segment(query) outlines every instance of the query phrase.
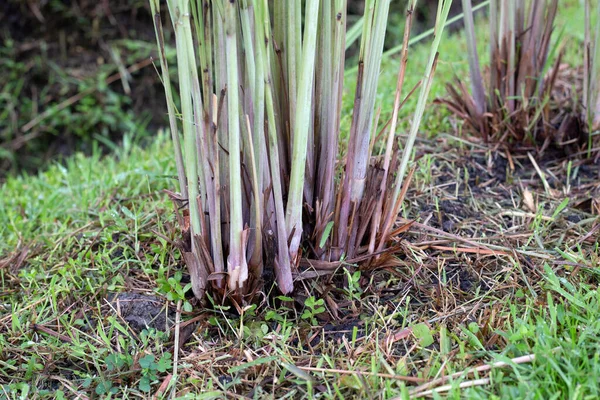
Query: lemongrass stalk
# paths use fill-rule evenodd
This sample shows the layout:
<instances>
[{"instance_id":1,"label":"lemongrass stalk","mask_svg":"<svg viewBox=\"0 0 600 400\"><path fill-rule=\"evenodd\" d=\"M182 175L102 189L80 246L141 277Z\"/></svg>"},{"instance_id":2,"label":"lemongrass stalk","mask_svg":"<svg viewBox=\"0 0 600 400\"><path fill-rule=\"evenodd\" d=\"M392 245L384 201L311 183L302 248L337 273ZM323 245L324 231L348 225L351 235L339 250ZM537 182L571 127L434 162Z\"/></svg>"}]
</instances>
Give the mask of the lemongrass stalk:
<instances>
[{"instance_id":1,"label":"lemongrass stalk","mask_svg":"<svg viewBox=\"0 0 600 400\"><path fill-rule=\"evenodd\" d=\"M203 190L206 194L205 199L206 199L210 229L211 234L203 238L208 242L210 239L210 247L212 251L213 265L214 271L218 274L224 270L222 244L220 235L221 217L217 212L218 208L216 203L218 198L215 193L219 190L219 179L212 172L217 167L210 162L216 158L213 152L214 147L209 144L211 139L204 115L205 108L203 105L202 96L198 72L195 61L194 53L194 46L191 28L186 26L185 30L188 59L194 60L189 62L189 74L192 86L192 96L194 108L194 122L196 133L196 140L198 151L198 160L199 174L204 183ZM218 288L222 286L222 281L219 274L215 282Z\"/></svg>"},{"instance_id":2,"label":"lemongrass stalk","mask_svg":"<svg viewBox=\"0 0 600 400\"><path fill-rule=\"evenodd\" d=\"M274 268L279 289L286 295L294 289L287 243L288 235L286 228L280 170L280 161L274 102L272 82L268 50L271 36L270 29L270 20L268 12L268 0L257 0L255 4L256 27L257 45L257 59L262 60L263 70L263 77L265 93L265 102L267 115L269 151L269 160L273 193L272 197L275 205L276 223L275 227L277 240L277 254Z\"/></svg>"},{"instance_id":3,"label":"lemongrass stalk","mask_svg":"<svg viewBox=\"0 0 600 400\"><path fill-rule=\"evenodd\" d=\"M348 233L352 193L355 163L353 160L356 154L360 141L359 126L359 122L362 106L365 78L364 80L365 62L365 57L368 57L371 39L373 22L376 4L376 0L365 0L365 24L364 22L359 54L358 65L357 83L354 102L352 122L350 130L346 160L346 167L342 185L341 186L341 195L336 218L337 222L337 228L334 234L336 241L337 249L333 255L336 259L341 256L341 252L346 249L348 241Z\"/></svg>"},{"instance_id":4,"label":"lemongrass stalk","mask_svg":"<svg viewBox=\"0 0 600 400\"><path fill-rule=\"evenodd\" d=\"M174 149L176 166L181 196L187 197L187 181L183 159L179 134L177 125L176 112L172 92L171 83L166 55L159 0L150 0L151 13L152 13L158 48L161 68L162 83L163 83L167 105L171 135Z\"/></svg>"},{"instance_id":5,"label":"lemongrass stalk","mask_svg":"<svg viewBox=\"0 0 600 400\"><path fill-rule=\"evenodd\" d=\"M192 252L189 256L190 264L189 264L192 287L195 297L203 298L206 285L205 277L208 276L207 266L200 262L201 258L200 254L202 250L197 245L196 236L207 234L203 232L204 220L199 205L200 201L199 194L199 176L197 164L197 156L196 133L194 127L194 112L192 102L192 85L189 73L191 63L189 59L187 37L186 32L191 28L188 4L187 0L171 0L170 5L170 11L175 23L177 59L180 89L181 114L184 138L184 163L186 172L188 191Z\"/></svg>"},{"instance_id":6,"label":"lemongrass stalk","mask_svg":"<svg viewBox=\"0 0 600 400\"><path fill-rule=\"evenodd\" d=\"M368 54L369 50L370 39L372 30L374 16L376 4L377 0L365 0L365 6L364 17L365 21L361 35L361 42L359 52L359 64L360 61L364 62L366 54Z\"/></svg>"},{"instance_id":7,"label":"lemongrass stalk","mask_svg":"<svg viewBox=\"0 0 600 400\"><path fill-rule=\"evenodd\" d=\"M240 151L240 109L238 65L237 42L237 0L227 0L225 6L226 53L227 65L227 77L228 89L227 93L229 148L230 222L230 253L228 259L228 285L230 290L235 291L243 286L248 277L248 270L244 250L243 235L242 182Z\"/></svg>"},{"instance_id":8,"label":"lemongrass stalk","mask_svg":"<svg viewBox=\"0 0 600 400\"><path fill-rule=\"evenodd\" d=\"M212 91L212 80L211 76L212 64L212 53L210 31L210 2L207 0L195 0L191 8L194 23L198 47L198 58L200 66L200 73L202 77L202 92L206 115L209 115L209 108Z\"/></svg>"},{"instance_id":9,"label":"lemongrass stalk","mask_svg":"<svg viewBox=\"0 0 600 400\"><path fill-rule=\"evenodd\" d=\"M316 93L320 93L315 100L318 110L317 118L315 122L315 129L319 137L320 155L319 159L317 181L318 198L323 208L322 215L329 215L333 212L334 200L333 194L335 165L338 149L339 126L341 107L341 96L343 88L344 48L347 0L337 0L332 4L328 1L323 1L321 5L322 18L324 24L321 28L322 32L319 45L318 75Z\"/></svg>"},{"instance_id":10,"label":"lemongrass stalk","mask_svg":"<svg viewBox=\"0 0 600 400\"><path fill-rule=\"evenodd\" d=\"M383 176L379 192L383 194L379 196L372 221L371 233L369 243L369 253L373 253L375 249L376 236L379 230L381 217L383 210L383 201L386 196L384 194L386 190L389 171L393 148L393 141L395 137L398 117L401 101L401 95L403 87L408 59L408 45L414 12L417 0L410 0L407 10L407 15L403 39L403 49L401 57L401 62L399 68L390 129L388 135L385 148L386 148L383 166Z\"/></svg>"},{"instance_id":11,"label":"lemongrass stalk","mask_svg":"<svg viewBox=\"0 0 600 400\"><path fill-rule=\"evenodd\" d=\"M508 104L508 111L512 113L515 109L515 96L518 94L517 91L515 79L515 69L517 65L516 56L516 42L517 28L516 21L517 17L516 10L516 4L515 0L507 0L508 4L508 27L509 31L508 42L508 58L507 62L508 76L508 94L506 99Z\"/></svg>"},{"instance_id":12,"label":"lemongrass stalk","mask_svg":"<svg viewBox=\"0 0 600 400\"><path fill-rule=\"evenodd\" d=\"M293 232L290 248L290 258L295 261L299 247L302 233L302 217L305 168L311 111L311 104L314 75L316 51L316 41L318 22L319 0L307 0L305 26L302 57L298 90L295 124L292 149L292 159L288 200L286 211L286 228L289 233Z\"/></svg>"},{"instance_id":13,"label":"lemongrass stalk","mask_svg":"<svg viewBox=\"0 0 600 400\"><path fill-rule=\"evenodd\" d=\"M490 0L489 7L490 40L490 44L489 49L491 66L490 69L490 78L489 85L490 91L488 101L488 108L491 110L496 110L499 100L493 88L498 88L499 86L497 82L498 78L498 67L494 65L495 55L500 51L498 17L498 7L497 0Z\"/></svg>"},{"instance_id":14,"label":"lemongrass stalk","mask_svg":"<svg viewBox=\"0 0 600 400\"><path fill-rule=\"evenodd\" d=\"M269 42L272 44L267 51L270 59L272 60L270 73L273 79L272 83L274 90L273 94L276 108L276 118L277 127L280 132L289 132L289 105L287 104L288 80L287 57L285 53L288 24L287 9L290 4L286 1L273 1L273 40ZM280 150L285 147L285 151L279 155L285 158L287 150L287 142L280 144ZM287 170L284 175L288 173Z\"/></svg>"},{"instance_id":15,"label":"lemongrass stalk","mask_svg":"<svg viewBox=\"0 0 600 400\"><path fill-rule=\"evenodd\" d=\"M297 14L301 15L301 0L286 0L286 32L284 54L286 61L286 65L287 73L286 77L288 90L287 89L289 113L289 125L292 130L291 136L293 139L294 131L294 124L297 104L298 76L297 67L300 61L302 45L301 39L302 39L300 28L297 24ZM313 15L311 18L315 18Z\"/></svg>"},{"instance_id":16,"label":"lemongrass stalk","mask_svg":"<svg viewBox=\"0 0 600 400\"><path fill-rule=\"evenodd\" d=\"M478 114L481 115L485 112L486 108L485 90L484 89L476 43L475 30L472 6L472 0L462 0L463 9L464 13L465 33L467 45L469 66L472 89L475 102L475 106Z\"/></svg>"},{"instance_id":17,"label":"lemongrass stalk","mask_svg":"<svg viewBox=\"0 0 600 400\"><path fill-rule=\"evenodd\" d=\"M363 95L360 112L358 118L358 123L356 143L356 152L348 161L354 163L353 172L353 176L351 176L351 201L358 203L362 198L364 192L366 173L369 161L369 156L368 151L370 140L372 120L374 112L378 80L381 63L382 54L390 2L390 0L379 0L376 5L373 23L373 30L370 35L370 43L368 47L368 51L365 55L365 71L363 89Z\"/></svg>"},{"instance_id":18,"label":"lemongrass stalk","mask_svg":"<svg viewBox=\"0 0 600 400\"><path fill-rule=\"evenodd\" d=\"M249 262L250 268L256 276L260 276L262 272L262 221L263 215L262 186L262 175L261 158L255 159L254 155L262 156L261 139L264 139L264 130L259 128L264 122L264 92L259 95L257 87L261 82L257 77L257 64L262 61L257 60L255 47L251 16L253 12L252 7L247 0L243 0L240 9L240 19L242 28L246 70L251 108L247 112L251 114L254 125L246 128L251 135L249 143L249 149L252 155L252 166L251 171L253 186L253 199L254 203L250 210L250 226L248 255L250 256ZM262 101L257 101L259 96L262 97ZM257 127L261 130L254 131ZM264 91L264 83L262 90Z\"/></svg>"},{"instance_id":19,"label":"lemongrass stalk","mask_svg":"<svg viewBox=\"0 0 600 400\"><path fill-rule=\"evenodd\" d=\"M584 27L584 63L583 86L583 91L582 102L586 117L586 121L589 125L590 114L589 112L590 82L592 50L591 33L591 11L590 0L585 0L584 9L584 20L585 18Z\"/></svg>"},{"instance_id":20,"label":"lemongrass stalk","mask_svg":"<svg viewBox=\"0 0 600 400\"><path fill-rule=\"evenodd\" d=\"M203 150L200 142L201 138L198 133L201 128L203 123L202 116L202 109L200 97L200 90L198 82L196 59L193 41L190 16L189 12L183 15L186 16L187 22L183 24L178 37L178 43L184 50L187 56L186 60L187 64L180 67L189 69L187 75L189 83L187 96L191 96L192 100L192 109L191 114L188 118L192 118L192 125L195 137L195 145L197 168L197 177L198 195L189 198L197 200L193 202L198 205L199 209L198 217L202 231L197 231L192 234L197 235L201 235L204 242L208 247L210 238L210 232L206 224L206 218L203 212L206 208L206 202L208 198L206 182L210 182L210 178L205 180L205 170L201 165L204 157L209 155L203 154ZM193 236L191 241L195 242ZM198 111L195 110L198 105Z\"/></svg>"},{"instance_id":21,"label":"lemongrass stalk","mask_svg":"<svg viewBox=\"0 0 600 400\"><path fill-rule=\"evenodd\" d=\"M224 240L222 226L223 228L223 216L221 213L222 208L221 203L222 199L221 194L223 191L221 186L220 157L220 151L218 143L218 132L215 126L216 116L216 112L212 111L208 114L215 119L209 122L210 130L212 137L210 142L211 146L211 153L213 157L211 161L211 166L213 174L214 183L214 216L215 222L212 226L212 236L220 241L219 247L216 252L213 244L213 257L218 257L221 263L215 263L215 272L220 272L225 270L224 266L225 260L223 252L223 246ZM213 110L217 100L216 96L212 94L210 103L213 104L206 107ZM222 287L222 281L218 278L216 282L217 287Z\"/></svg>"},{"instance_id":22,"label":"lemongrass stalk","mask_svg":"<svg viewBox=\"0 0 600 400\"><path fill-rule=\"evenodd\" d=\"M247 0L243 0L240 4L240 19L242 32L243 46L245 55L244 59L250 94L250 98L255 99L255 89L256 79L254 49L252 29L250 19L251 10Z\"/></svg>"},{"instance_id":23,"label":"lemongrass stalk","mask_svg":"<svg viewBox=\"0 0 600 400\"><path fill-rule=\"evenodd\" d=\"M181 114L184 139L184 152L188 191L190 215L190 222L193 234L200 234L201 230L200 221L200 215L197 200L199 194L195 131L193 121L193 110L191 92L191 82L189 74L189 56L185 37L186 27L190 25L188 2L184 0L178 0L177 5L178 11L175 23L178 71L180 88Z\"/></svg>"},{"instance_id":24,"label":"lemongrass stalk","mask_svg":"<svg viewBox=\"0 0 600 400\"><path fill-rule=\"evenodd\" d=\"M596 5L596 24L593 44L591 50L591 57L590 78L589 83L590 89L588 113L590 124L589 128L590 132L594 130L600 129L600 97L599 93L600 89L600 45L598 42L600 39L600 5Z\"/></svg>"},{"instance_id":25,"label":"lemongrass stalk","mask_svg":"<svg viewBox=\"0 0 600 400\"><path fill-rule=\"evenodd\" d=\"M226 186L229 182L230 178L230 171L228 167L228 153L226 149L228 145L228 113L227 106L222 104L225 98L228 89L227 80L227 67L225 37L223 18L222 18L224 11L222 2L213 0L211 9L212 42L214 70L213 77L217 99L217 107L215 107L213 112L218 115L213 116L216 127L214 143L218 160L219 172L220 181L222 185L218 193L221 201L220 206L223 223L221 227L221 234L223 245L223 249L229 247L230 227L229 203L230 193Z\"/></svg>"},{"instance_id":26,"label":"lemongrass stalk","mask_svg":"<svg viewBox=\"0 0 600 400\"><path fill-rule=\"evenodd\" d=\"M247 136L250 165L251 179L254 206L252 211L255 217L254 226L254 245L250 256L249 265L250 270L256 279L261 279L263 269L262 260L262 230L260 221L262 218L262 204L261 200L262 194L260 191L260 183L258 175L257 161L252 142L252 129L248 115L245 115L245 121L244 130Z\"/></svg>"},{"instance_id":27,"label":"lemongrass stalk","mask_svg":"<svg viewBox=\"0 0 600 400\"><path fill-rule=\"evenodd\" d=\"M382 237L378 248L381 249L387 239L387 235L395 218L394 214L406 172L408 163L412 156L412 152L426 105L427 98L430 91L437 58L437 54L440 42L442 37L444 25L448 17L452 0L439 0L435 28L434 39L430 48L430 52L427 66L424 75L425 84L421 85L421 88L408 137L402 153L402 157L396 177L394 187L394 191L391 200L391 206L388 207L385 219L386 225L382 230Z\"/></svg>"},{"instance_id":28,"label":"lemongrass stalk","mask_svg":"<svg viewBox=\"0 0 600 400\"><path fill-rule=\"evenodd\" d=\"M318 184L319 188L318 199L327 201L327 198L323 196L321 186L324 179L326 179L324 166L330 162L331 153L327 141L331 133L329 129L333 115L331 111L332 103L331 105L333 88L332 81L333 68L332 63L332 41L333 37L332 22L332 2L329 0L323 0L320 5L320 17L322 22L319 27L315 81L315 91L316 95L314 101L316 111L315 113L314 130L316 137L316 142L320 156L318 162L319 173L318 174Z\"/></svg>"}]
</instances>

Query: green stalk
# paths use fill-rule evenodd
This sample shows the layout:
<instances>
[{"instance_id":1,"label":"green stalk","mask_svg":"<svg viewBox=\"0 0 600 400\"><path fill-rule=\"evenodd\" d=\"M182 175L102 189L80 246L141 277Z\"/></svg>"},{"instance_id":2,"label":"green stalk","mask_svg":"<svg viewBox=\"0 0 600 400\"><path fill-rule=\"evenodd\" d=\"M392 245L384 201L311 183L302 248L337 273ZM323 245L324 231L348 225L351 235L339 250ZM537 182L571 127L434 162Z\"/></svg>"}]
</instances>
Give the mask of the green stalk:
<instances>
[{"instance_id":1,"label":"green stalk","mask_svg":"<svg viewBox=\"0 0 600 400\"><path fill-rule=\"evenodd\" d=\"M256 20L255 28L258 42L257 49L257 58L262 60L263 70L263 78L265 90L265 101L267 113L269 152L270 167L276 218L276 222L277 252L274 269L278 286L282 293L287 294L293 290L293 281L287 243L288 234L286 228L280 170L280 161L276 122L272 82L268 49L270 41L270 19L268 13L268 5L267 0L257 0L255 12Z\"/></svg>"},{"instance_id":2,"label":"green stalk","mask_svg":"<svg viewBox=\"0 0 600 400\"><path fill-rule=\"evenodd\" d=\"M290 256L292 260L296 260L302 233L302 216L304 183L308 138L311 113L311 104L314 75L316 51L316 41L318 22L319 0L307 0L302 59L298 89L295 126L294 130L292 150L292 159L290 179L290 187L286 212L286 228L289 233L293 232L290 248Z\"/></svg>"},{"instance_id":3,"label":"green stalk","mask_svg":"<svg viewBox=\"0 0 600 400\"><path fill-rule=\"evenodd\" d=\"M511 114L515 109L515 97L518 95L515 83L515 69L517 64L516 57L516 38L517 30L516 21L517 17L515 0L507 0L508 4L508 28L509 32L508 41L508 62L507 66L508 70L508 87L507 96L508 110Z\"/></svg>"},{"instance_id":4,"label":"green stalk","mask_svg":"<svg viewBox=\"0 0 600 400\"><path fill-rule=\"evenodd\" d=\"M228 167L228 156L227 152L223 147L227 146L228 140L228 115L227 106L220 107L228 88L227 81L227 67L225 38L225 34L223 20L224 10L222 2L213 0L211 9L212 13L212 33L213 47L214 73L213 78L215 83L215 87L218 106L218 115L212 117L216 123L215 141L216 155L219 161L214 164L218 166L220 182L225 186L217 192L221 198L221 202L219 206L222 211L222 219L224 222L221 228L221 234L223 245L223 249L229 247L230 227L228 221L230 221L229 208L229 203L230 191L226 190L226 185L230 179L230 171Z\"/></svg>"},{"instance_id":5,"label":"green stalk","mask_svg":"<svg viewBox=\"0 0 600 400\"><path fill-rule=\"evenodd\" d=\"M251 256L249 264L250 270L253 275L256 279L261 279L263 269L262 262L262 231L260 221L262 217L261 198L260 185L257 170L257 162L252 141L251 123L247 114L245 117L245 125L243 125L243 129L246 134L246 138L248 143L247 147L249 154L251 179L254 207L251 208L252 217L251 218L251 226L254 226L252 239L253 238L254 245L251 250Z\"/></svg>"},{"instance_id":6,"label":"green stalk","mask_svg":"<svg viewBox=\"0 0 600 400\"><path fill-rule=\"evenodd\" d=\"M230 253L228 259L229 290L234 291L241 288L248 277L248 272L243 242L242 181L240 153L240 109L237 42L237 17L236 0L227 0L225 6L226 51L227 67L227 93L229 148L230 222Z\"/></svg>"},{"instance_id":7,"label":"green stalk","mask_svg":"<svg viewBox=\"0 0 600 400\"><path fill-rule=\"evenodd\" d=\"M180 92L183 130L184 136L184 152L188 191L189 207L192 243L192 259L196 260L190 268L190 272L194 294L199 298L203 298L206 285L203 277L208 275L207 271L196 271L191 268L207 268L200 261L200 250L196 244L195 236L205 233L202 229L204 217L200 210L199 203L199 177L197 163L197 156L196 133L194 127L194 112L192 104L192 85L189 72L192 64L189 59L187 37L187 32L191 32L191 26L189 16L188 0L179 0L175 4L173 0L171 10L175 22L177 57L180 86Z\"/></svg>"},{"instance_id":8,"label":"green stalk","mask_svg":"<svg viewBox=\"0 0 600 400\"><path fill-rule=\"evenodd\" d=\"M204 238L207 242L210 238L210 246L212 253L214 272L221 273L224 269L223 260L222 243L220 235L221 218L217 211L217 200L216 191L218 191L219 185L218 177L211 173L215 169L211 163L215 158L212 150L215 146L210 146L209 128L205 125L204 110L198 72L195 61L194 52L195 54L191 26L186 26L185 33L189 66L189 75L191 79L192 87L192 96L194 107L194 124L196 132L196 142L199 156L198 159L198 164L201 181L199 182L204 182L203 190L208 208L208 212L210 229L210 234L206 234ZM218 288L222 286L222 281L219 276L215 282Z\"/></svg>"},{"instance_id":9,"label":"green stalk","mask_svg":"<svg viewBox=\"0 0 600 400\"><path fill-rule=\"evenodd\" d=\"M209 116L210 101L212 90L212 80L211 76L212 62L212 53L210 31L210 2L207 0L194 0L192 7L192 15L195 25L195 29L198 46L198 58L200 65L200 71L202 78L202 93L205 106L204 110Z\"/></svg>"},{"instance_id":10,"label":"green stalk","mask_svg":"<svg viewBox=\"0 0 600 400\"><path fill-rule=\"evenodd\" d=\"M363 196L367 169L369 162L369 156L368 152L377 91L377 86L381 63L386 28L390 2L390 0L377 0L373 22L373 30L369 35L369 45L364 59L365 63L365 72L363 80L363 97L361 101L361 106L358 118L358 124L356 134L356 153L351 155L347 161L354 163L353 174L351 177L351 195L350 199L358 205Z\"/></svg>"},{"instance_id":11,"label":"green stalk","mask_svg":"<svg viewBox=\"0 0 600 400\"><path fill-rule=\"evenodd\" d=\"M315 132L318 136L319 152L317 179L318 200L321 204L322 210L318 212L328 220L333 211L335 196L333 195L334 185L335 165L338 153L339 124L341 109L341 96L343 88L344 71L344 48L346 18L344 17L347 4L346 0L335 0L335 2L325 1L321 2L321 18L323 22L320 35L318 54L315 107L316 105Z\"/></svg>"},{"instance_id":12,"label":"green stalk","mask_svg":"<svg viewBox=\"0 0 600 400\"><path fill-rule=\"evenodd\" d=\"M177 124L176 113L173 98L170 78L164 42L164 36L162 26L162 21L160 13L160 5L159 0L150 0L151 13L154 17L153 19L159 53L162 80L166 97L170 128L175 154L176 166L180 188L180 192L182 196L187 197L186 177L181 146Z\"/></svg>"},{"instance_id":13,"label":"green stalk","mask_svg":"<svg viewBox=\"0 0 600 400\"><path fill-rule=\"evenodd\" d=\"M497 84L499 71L493 61L497 58L496 54L498 54L500 50L498 26L498 6L496 0L490 0L489 12L490 30L490 46L489 50L490 54L490 61L492 64L490 68L490 78L489 85L490 91L488 101L488 108L492 111L497 109L499 101L494 89L499 87L498 82Z\"/></svg>"},{"instance_id":14,"label":"green stalk","mask_svg":"<svg viewBox=\"0 0 600 400\"><path fill-rule=\"evenodd\" d=\"M341 191L336 212L336 220L337 228L334 234L335 243L337 248L333 255L335 259L341 258L342 252L346 250L347 242L351 203L352 181L354 174L354 168L355 164L353 160L358 144L358 124L360 112L362 105L364 78L363 80L365 66L364 62L366 56L369 52L370 39L375 9L375 0L365 0L365 8L363 30L361 37L361 42L358 63L357 83L354 101L352 122L350 130L346 160L346 168L341 187Z\"/></svg>"},{"instance_id":15,"label":"green stalk","mask_svg":"<svg viewBox=\"0 0 600 400\"><path fill-rule=\"evenodd\" d=\"M592 53L591 30L591 11L590 0L585 0L584 9L585 22L584 31L585 36L584 41L584 56L583 97L583 105L586 115L586 121L590 126L590 111L589 106L590 102L589 99L591 94L590 89L591 64Z\"/></svg>"},{"instance_id":16,"label":"green stalk","mask_svg":"<svg viewBox=\"0 0 600 400\"><path fill-rule=\"evenodd\" d=\"M180 86L180 92L182 115L182 124L184 136L184 147L185 163L188 187L188 193L190 213L190 222L193 234L199 234L201 231L199 210L197 200L199 194L198 181L198 175L196 155L196 143L195 130L193 124L194 116L191 93L191 82L189 72L189 56L185 37L186 27L190 25L189 15L188 2L184 0L178 0L177 6L179 11L177 15L175 28L177 38L176 42L177 52L178 71Z\"/></svg>"},{"instance_id":17,"label":"green stalk","mask_svg":"<svg viewBox=\"0 0 600 400\"><path fill-rule=\"evenodd\" d=\"M600 39L600 5L596 5L596 24L593 44L590 49L591 53L589 83L589 95L588 116L590 135L591 136L592 131L600 128L600 96L598 92L600 91L600 44L597 43Z\"/></svg>"},{"instance_id":18,"label":"green stalk","mask_svg":"<svg viewBox=\"0 0 600 400\"><path fill-rule=\"evenodd\" d=\"M286 76L288 88L289 125L292 130L291 133L292 139L294 134L293 130L296 112L298 83L297 66L300 61L302 45L300 28L297 24L297 15L301 15L301 0L286 0L286 44L284 50L284 57L286 60L287 75Z\"/></svg>"},{"instance_id":19,"label":"green stalk","mask_svg":"<svg viewBox=\"0 0 600 400\"><path fill-rule=\"evenodd\" d=\"M253 186L254 204L250 211L250 232L249 236L250 244L248 254L250 254L249 266L254 275L258 277L262 274L262 220L263 216L262 185L262 175L261 160L254 157L261 154L261 136L264 140L264 128L257 132L253 129L260 128L260 124L264 124L264 83L261 88L256 89L262 82L257 76L257 64L261 62L256 55L257 51L254 46L251 19L252 10L247 0L242 0L240 12L246 68L246 72L252 105L251 113L254 123L253 127L249 125L247 129L250 135L248 148L251 154L252 166L251 170ZM263 93L259 94L258 89L263 90ZM262 97L262 101L257 101L258 97Z\"/></svg>"},{"instance_id":20,"label":"green stalk","mask_svg":"<svg viewBox=\"0 0 600 400\"><path fill-rule=\"evenodd\" d=\"M381 218L383 211L383 202L386 196L385 194L394 145L393 147L393 141L395 137L399 110L401 105L401 95L405 78L405 74L408 61L408 44L416 2L418 0L410 0L408 8L403 39L403 49L398 74L391 124L386 143L383 167L383 177L379 189L381 194L379 197L372 221L371 232L369 243L369 253L373 253L375 249L376 236L379 232Z\"/></svg>"},{"instance_id":21,"label":"green stalk","mask_svg":"<svg viewBox=\"0 0 600 400\"><path fill-rule=\"evenodd\" d=\"M255 85L256 81L255 74L255 54L254 50L252 30L250 22L250 9L247 0L243 0L241 3L240 12L240 19L242 31L243 47L245 55L244 60L246 68L246 73L248 78L248 82L250 93L250 98L255 99Z\"/></svg>"}]
</instances>

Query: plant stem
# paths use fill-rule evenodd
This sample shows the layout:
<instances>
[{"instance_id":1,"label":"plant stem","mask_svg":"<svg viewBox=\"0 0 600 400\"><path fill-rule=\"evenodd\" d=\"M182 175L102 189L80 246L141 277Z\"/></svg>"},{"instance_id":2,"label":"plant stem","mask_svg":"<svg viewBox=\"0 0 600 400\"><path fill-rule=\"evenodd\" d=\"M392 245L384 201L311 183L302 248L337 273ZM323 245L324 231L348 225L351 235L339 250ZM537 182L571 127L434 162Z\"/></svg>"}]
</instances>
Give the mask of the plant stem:
<instances>
[{"instance_id":1,"label":"plant stem","mask_svg":"<svg viewBox=\"0 0 600 400\"><path fill-rule=\"evenodd\" d=\"M289 233L293 232L290 248L290 259L295 260L299 249L302 229L303 194L309 129L311 114L311 103L315 65L316 47L316 41L318 22L319 0L307 0L305 26L302 57L297 102L292 149L292 159L290 179L290 186L286 211L286 228Z\"/></svg>"},{"instance_id":2,"label":"plant stem","mask_svg":"<svg viewBox=\"0 0 600 400\"><path fill-rule=\"evenodd\" d=\"M225 7L227 74L228 89L227 93L229 148L230 220L230 253L228 259L229 289L233 291L242 287L248 277L248 273L243 242L242 181L240 155L240 129L239 88L237 44L237 0L227 0Z\"/></svg>"}]
</instances>

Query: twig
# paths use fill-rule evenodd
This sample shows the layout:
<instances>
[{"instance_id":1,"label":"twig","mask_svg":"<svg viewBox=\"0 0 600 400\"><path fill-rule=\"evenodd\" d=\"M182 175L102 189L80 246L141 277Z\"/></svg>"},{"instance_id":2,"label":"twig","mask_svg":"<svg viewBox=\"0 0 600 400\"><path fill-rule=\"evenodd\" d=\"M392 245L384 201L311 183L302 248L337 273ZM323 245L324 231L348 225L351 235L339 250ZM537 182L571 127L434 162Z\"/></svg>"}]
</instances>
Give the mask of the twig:
<instances>
[{"instance_id":1,"label":"twig","mask_svg":"<svg viewBox=\"0 0 600 400\"><path fill-rule=\"evenodd\" d=\"M172 384L172 399L176 399L176 385L178 378L177 374L178 364L178 358L180 335L181 309L182 305L182 300L179 300L177 304L175 327L174 347L173 354L173 371L172 378L169 383Z\"/></svg>"},{"instance_id":2,"label":"twig","mask_svg":"<svg viewBox=\"0 0 600 400\"><path fill-rule=\"evenodd\" d=\"M519 364L531 362L535 359L535 354L530 354L528 355L522 356L511 359L510 362L501 361L490 364L486 364L476 367L467 369L450 375L435 379L429 382L417 387L410 392L411 396L412 396L436 386L444 383L452 379L478 372L483 372L488 371L494 368L499 368L515 364Z\"/></svg>"},{"instance_id":3,"label":"twig","mask_svg":"<svg viewBox=\"0 0 600 400\"><path fill-rule=\"evenodd\" d=\"M303 370L316 372L331 373L335 373L351 375L371 376L376 377L388 379L393 379L408 382L418 383L426 381L425 379L416 377L401 375L390 374L380 373L375 373L363 371L355 371L336 369L331 369L315 367L305 367L299 366L298 368Z\"/></svg>"},{"instance_id":4,"label":"twig","mask_svg":"<svg viewBox=\"0 0 600 400\"><path fill-rule=\"evenodd\" d=\"M510 256L511 254L501 251L492 250L477 248L476 249L470 248L453 247L445 246L433 245L428 247L435 250L446 251L450 251L460 253L471 253L485 255L501 255Z\"/></svg>"},{"instance_id":5,"label":"twig","mask_svg":"<svg viewBox=\"0 0 600 400\"><path fill-rule=\"evenodd\" d=\"M542 172L534 158L530 152L527 153L529 160L530 160L541 179L546 192L549 195L551 195L551 189L547 181L543 172Z\"/></svg>"},{"instance_id":6,"label":"twig","mask_svg":"<svg viewBox=\"0 0 600 400\"><path fill-rule=\"evenodd\" d=\"M63 342L72 343L72 339L51 329L44 326L43 325L33 324L32 329L35 331L39 331L45 333L49 335L57 338L63 341Z\"/></svg>"},{"instance_id":7,"label":"twig","mask_svg":"<svg viewBox=\"0 0 600 400\"><path fill-rule=\"evenodd\" d=\"M446 392L452 389L454 385L445 385L437 388L418 393L412 393L411 398L421 397L429 395L436 393ZM489 384L490 380L489 378L482 378L484 379L478 379L469 381L461 382L458 386L460 389L465 388L485 385Z\"/></svg>"},{"instance_id":8,"label":"twig","mask_svg":"<svg viewBox=\"0 0 600 400\"><path fill-rule=\"evenodd\" d=\"M600 227L600 223L594 225L590 231L585 235L577 241L577 243L570 247L569 250L572 250L589 238L593 236L595 233Z\"/></svg>"}]
</instances>

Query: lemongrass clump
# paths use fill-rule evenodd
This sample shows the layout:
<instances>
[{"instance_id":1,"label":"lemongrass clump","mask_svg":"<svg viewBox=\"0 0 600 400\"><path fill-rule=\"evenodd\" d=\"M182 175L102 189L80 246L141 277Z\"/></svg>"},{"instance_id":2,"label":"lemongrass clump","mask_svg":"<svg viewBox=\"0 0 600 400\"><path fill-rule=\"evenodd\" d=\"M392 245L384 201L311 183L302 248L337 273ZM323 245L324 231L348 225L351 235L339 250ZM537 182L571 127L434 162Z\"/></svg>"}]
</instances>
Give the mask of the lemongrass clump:
<instances>
[{"instance_id":1,"label":"lemongrass clump","mask_svg":"<svg viewBox=\"0 0 600 400\"><path fill-rule=\"evenodd\" d=\"M334 271L341 263L386 262L382 254L389 251L397 213L406 189L407 167L430 89L437 59L437 51L451 2L440 0L431 54L421 84L418 102L408 139L401 152L396 142L396 122L404 94L403 85L408 58L408 40L415 0L409 2L402 57L390 130L386 134L384 160L372 158L375 120L374 111L390 0L367 0L362 25L361 44L352 124L349 134L341 135L340 124L347 33L346 18L347 0L295 0L271 2L267 0L166 0L176 43L180 107L176 110L168 77L159 0L149 0L153 10L180 182L181 198L187 201L188 216L182 220L188 240L184 241L184 257L190 271L194 294L202 299L206 291L241 302L248 302L261 287L267 270L273 270L279 290L284 293L292 292L294 279ZM340 158L340 137L348 137L347 154ZM179 125L183 133L183 145L179 143Z\"/></svg>"},{"instance_id":2,"label":"lemongrass clump","mask_svg":"<svg viewBox=\"0 0 600 400\"><path fill-rule=\"evenodd\" d=\"M541 145L545 147L552 138L553 131L549 130L548 118L550 106L549 97L555 82L560 58L558 56L552 69L548 68L548 60L552 51L551 42L554 20L557 12L558 0L527 1L523 0L489 0L490 52L490 66L489 75L486 80L481 69L477 48L471 0L462 0L464 12L465 32L467 44L471 87L470 92L462 80L458 79L456 85L448 85L449 99L443 101L451 110L465 121L468 127L488 143L501 144L511 147L525 145Z\"/></svg>"}]
</instances>

